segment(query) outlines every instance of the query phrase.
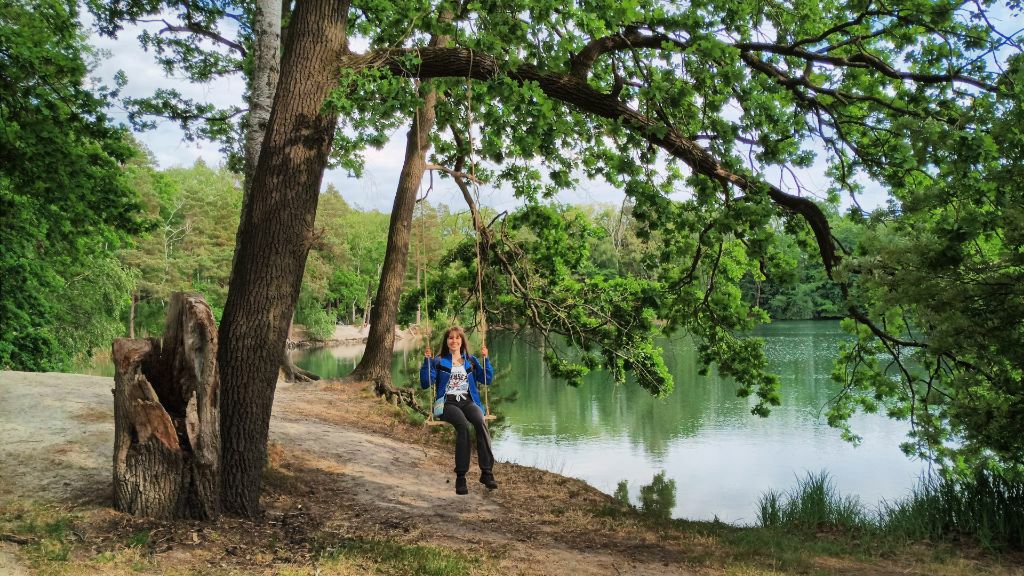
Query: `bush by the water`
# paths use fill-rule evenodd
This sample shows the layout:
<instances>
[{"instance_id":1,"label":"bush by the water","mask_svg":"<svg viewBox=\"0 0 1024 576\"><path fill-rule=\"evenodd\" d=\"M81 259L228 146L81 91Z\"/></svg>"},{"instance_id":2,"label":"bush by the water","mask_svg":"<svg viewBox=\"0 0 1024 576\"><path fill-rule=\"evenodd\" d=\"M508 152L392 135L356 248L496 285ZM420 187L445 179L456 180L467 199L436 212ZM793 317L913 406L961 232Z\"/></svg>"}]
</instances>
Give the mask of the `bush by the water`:
<instances>
[{"instance_id":1,"label":"bush by the water","mask_svg":"<svg viewBox=\"0 0 1024 576\"><path fill-rule=\"evenodd\" d=\"M310 306L298 309L297 320L306 327L306 332L308 337L313 340L324 341L330 339L334 334L337 318L333 313L317 306Z\"/></svg>"},{"instance_id":2,"label":"bush by the water","mask_svg":"<svg viewBox=\"0 0 1024 576\"><path fill-rule=\"evenodd\" d=\"M841 496L833 485L827 472L823 471L798 480L796 487L786 493L770 490L760 497L757 525L768 528L782 528L798 530L819 530L823 528L874 531L889 537L898 537L910 540L940 540L972 538L985 547L1000 549L1024 549L1024 483L1007 479L988 471L980 472L969 478L928 476L922 480L909 496L891 503L882 501L875 513L871 513L857 498Z\"/></svg>"}]
</instances>

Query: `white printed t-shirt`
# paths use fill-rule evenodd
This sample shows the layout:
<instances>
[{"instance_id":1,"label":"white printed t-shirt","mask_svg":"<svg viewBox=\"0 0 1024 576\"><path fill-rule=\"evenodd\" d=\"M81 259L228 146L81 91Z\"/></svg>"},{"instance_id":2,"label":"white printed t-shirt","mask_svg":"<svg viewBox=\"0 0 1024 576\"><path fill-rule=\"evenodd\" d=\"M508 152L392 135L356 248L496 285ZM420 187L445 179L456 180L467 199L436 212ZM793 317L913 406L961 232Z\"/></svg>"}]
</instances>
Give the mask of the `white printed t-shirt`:
<instances>
[{"instance_id":1,"label":"white printed t-shirt","mask_svg":"<svg viewBox=\"0 0 1024 576\"><path fill-rule=\"evenodd\" d=\"M450 378L447 384L446 395L454 396L457 401L465 400L468 394L469 389L467 372L464 364L459 366L453 366L451 369Z\"/></svg>"}]
</instances>

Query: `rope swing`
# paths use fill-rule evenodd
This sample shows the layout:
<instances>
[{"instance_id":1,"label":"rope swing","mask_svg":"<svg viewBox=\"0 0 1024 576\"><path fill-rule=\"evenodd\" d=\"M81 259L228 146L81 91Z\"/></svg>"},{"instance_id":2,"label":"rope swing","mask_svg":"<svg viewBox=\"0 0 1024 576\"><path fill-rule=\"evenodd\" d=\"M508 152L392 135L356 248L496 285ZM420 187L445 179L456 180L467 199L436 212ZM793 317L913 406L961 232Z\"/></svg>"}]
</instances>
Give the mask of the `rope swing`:
<instances>
[{"instance_id":1,"label":"rope swing","mask_svg":"<svg viewBox=\"0 0 1024 576\"><path fill-rule=\"evenodd\" d=\"M479 213L480 198L479 181L475 172L475 161L473 155L473 141L472 86L471 75L466 76L466 114L468 129L468 148L469 170L468 178L473 184L473 195L471 196L464 181L468 177L457 170L452 173L453 177L469 203L475 232L475 247L477 264L476 277L476 286L478 309L478 324L481 336L481 348L487 348L487 322L482 289L484 264L481 249L481 239L483 225ZM489 384L487 380L486 357L482 364L484 376L483 387L484 421L496 420L496 416L491 413L489 406ZM444 423L434 419L433 410L429 410L426 425L436 425ZM434 400L438 393L436 382L430 381ZM472 68L473 54L470 50L470 71ZM426 298L426 281L424 273L424 297ZM421 234L421 243L425 241L425 235ZM427 373L432 379L432 370ZM429 345L429 336L426 344ZM431 180L431 190L433 185Z\"/></svg>"},{"instance_id":2,"label":"rope swing","mask_svg":"<svg viewBox=\"0 0 1024 576\"><path fill-rule=\"evenodd\" d=\"M479 309L478 314L478 323L480 327L481 339L481 348L486 348L487 336L487 323L482 292L483 262L480 246L480 232L478 228L476 238L477 278L476 278ZM487 373L485 365L483 372L484 376L483 389L484 405L485 409L484 420L493 420L497 417L490 413L489 404L489 386L487 380ZM479 201L479 191L477 186L477 201ZM486 357L483 362L486 363Z\"/></svg>"},{"instance_id":3,"label":"rope swing","mask_svg":"<svg viewBox=\"0 0 1024 576\"><path fill-rule=\"evenodd\" d=\"M481 348L485 348L487 340L487 322L482 293L483 263L481 252L479 234L476 239L477 274L476 279L478 307L478 323L481 336ZM483 399L485 411L484 419L488 421L496 420L496 416L491 413L489 406L489 386L485 364L486 358L480 365L483 369ZM437 383L432 380L432 370L428 370L428 378L430 378L430 388L432 392L432 402L438 396ZM429 410L426 425L438 425L445 423L434 418L433 410ZM421 335L425 347L430 345L431 332L429 329ZM426 298L426 279L424 273L424 295Z\"/></svg>"},{"instance_id":4,"label":"rope swing","mask_svg":"<svg viewBox=\"0 0 1024 576\"><path fill-rule=\"evenodd\" d=\"M482 287L483 281L484 263L481 248L481 223L477 211L473 209L474 225L476 229L475 244L477 267L476 273L477 311L479 331L481 336L481 348L485 348L487 344L487 320ZM495 420L496 416L491 413L489 406L489 392L490 384L487 380L487 372L484 367L483 371L484 377L482 390L485 413L483 418L487 421ZM437 383L432 380L432 370L429 370L428 375L433 393L432 399L436 399L438 394ZM445 422L434 419L433 410L429 410L426 425L439 425ZM479 205L479 187L475 182L474 168L471 164L471 176L473 174L475 198L477 205ZM431 331L429 329L421 335L424 341L424 347L429 346L430 342ZM424 310L426 312L427 285L426 274L424 270L423 284L424 296ZM421 245L425 243L425 224L421 221ZM429 322L429 316L424 312L424 320ZM486 366L482 362L480 366Z\"/></svg>"},{"instance_id":5,"label":"rope swing","mask_svg":"<svg viewBox=\"0 0 1024 576\"><path fill-rule=\"evenodd\" d=\"M426 253L425 240L426 236L425 213L425 208L421 213L420 227L421 231L420 238L420 249L423 260L423 272L422 276L423 288L423 300L422 321L427 324L427 329L421 335L421 340L425 348L430 346L430 338L432 333L428 309L428 296L427 277L425 261L426 259ZM430 379L431 401L431 407L427 412L427 419L424 423L429 426L441 425L445 423L439 420L435 420L433 414L432 405L437 396L436 384L432 378L432 370L428 370L428 378ZM433 174L431 171L430 183L427 194L422 196L419 200L425 200L430 191L433 189Z\"/></svg>"}]
</instances>

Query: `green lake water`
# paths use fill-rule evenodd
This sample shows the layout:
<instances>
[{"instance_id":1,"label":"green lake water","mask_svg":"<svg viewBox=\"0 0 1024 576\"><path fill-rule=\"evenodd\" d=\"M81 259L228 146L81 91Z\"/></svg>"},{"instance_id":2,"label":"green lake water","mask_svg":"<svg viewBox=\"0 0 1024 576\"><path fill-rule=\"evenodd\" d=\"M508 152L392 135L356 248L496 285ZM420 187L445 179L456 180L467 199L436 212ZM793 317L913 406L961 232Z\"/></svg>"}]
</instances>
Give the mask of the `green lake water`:
<instances>
[{"instance_id":1,"label":"green lake water","mask_svg":"<svg viewBox=\"0 0 1024 576\"><path fill-rule=\"evenodd\" d=\"M907 458L898 448L909 426L880 415L858 415L853 419L854 429L864 440L856 447L841 440L838 431L827 426L824 407L839 388L828 378L843 335L837 322L789 321L761 327L756 334L764 338L772 368L781 376L782 404L766 419L749 414L754 400L736 397L734 381L715 375L699 376L694 347L684 338L662 340L668 366L675 379L675 391L665 399L656 399L634 384L616 386L604 373L589 374L582 387L572 388L546 374L539 351L507 334L493 333L488 344L499 375L493 394L497 396L516 395L496 408L507 418L495 431L494 450L498 459L537 467L582 479L606 493L614 492L618 482L626 479L635 502L641 485L650 483L654 475L663 470L677 485L676 518L713 519L742 524L754 523L758 497L767 489L788 490L808 472L828 471L840 493L859 496L869 506L906 495L925 469L924 464ZM342 376L353 369L361 353L360 349L310 350L297 355L297 364L325 376ZM396 381L404 379L422 358L415 349L396 352L394 370Z\"/></svg>"}]
</instances>

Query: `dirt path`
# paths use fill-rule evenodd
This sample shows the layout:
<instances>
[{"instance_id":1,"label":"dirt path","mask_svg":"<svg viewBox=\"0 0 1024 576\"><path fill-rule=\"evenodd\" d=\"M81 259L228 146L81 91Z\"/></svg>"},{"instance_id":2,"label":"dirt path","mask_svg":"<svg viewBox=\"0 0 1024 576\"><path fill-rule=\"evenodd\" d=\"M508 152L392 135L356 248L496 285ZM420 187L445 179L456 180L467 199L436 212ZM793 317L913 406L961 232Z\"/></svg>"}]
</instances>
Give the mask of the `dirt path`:
<instances>
[{"instance_id":1,"label":"dirt path","mask_svg":"<svg viewBox=\"0 0 1024 576\"><path fill-rule=\"evenodd\" d=\"M502 487L491 493L473 480L469 496L454 495L451 448L438 441L417 442L415 435L429 435L425 428L406 425L387 417L388 409L358 387L331 385L313 387L282 385L278 387L271 425L272 459L281 476L269 480L268 508L295 507L315 516L318 531L374 533L443 545L492 558L505 574L585 575L592 574L695 574L684 548L640 529L624 538L621 527L606 530L597 519L574 508L574 503L596 508L606 497L579 481L503 463L495 469ZM112 379L82 375L0 372L0 502L38 501L73 506L106 506L111 500L111 469L113 436ZM0 549L0 572L19 570ZM284 485L289 489L273 491L275 485Z\"/></svg>"}]
</instances>

